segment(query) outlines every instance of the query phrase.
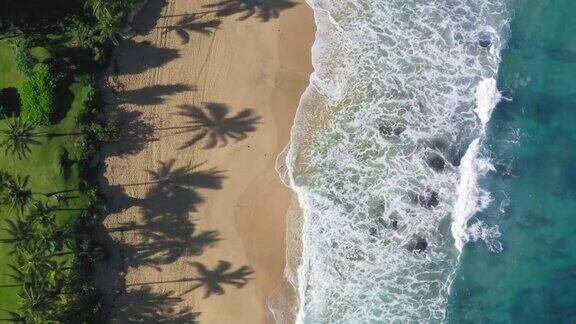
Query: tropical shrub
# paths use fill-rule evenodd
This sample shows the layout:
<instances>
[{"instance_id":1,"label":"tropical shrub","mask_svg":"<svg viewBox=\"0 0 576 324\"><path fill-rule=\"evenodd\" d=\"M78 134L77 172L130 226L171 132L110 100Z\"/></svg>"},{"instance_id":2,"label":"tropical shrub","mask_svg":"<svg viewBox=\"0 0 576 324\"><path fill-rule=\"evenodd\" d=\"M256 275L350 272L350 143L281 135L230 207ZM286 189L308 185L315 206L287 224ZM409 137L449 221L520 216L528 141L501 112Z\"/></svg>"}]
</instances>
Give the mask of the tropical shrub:
<instances>
[{"instance_id":1,"label":"tropical shrub","mask_svg":"<svg viewBox=\"0 0 576 324\"><path fill-rule=\"evenodd\" d=\"M94 144L87 135L81 135L75 143L72 154L72 158L77 161L86 161L92 157L96 152L96 148Z\"/></svg>"},{"instance_id":2,"label":"tropical shrub","mask_svg":"<svg viewBox=\"0 0 576 324\"><path fill-rule=\"evenodd\" d=\"M21 100L21 109L20 118L24 121L34 125L46 125L50 123L54 116L55 110L55 90L57 82L57 78L52 72L49 66L45 64L40 64L35 67L33 74L20 86L18 90Z\"/></svg>"},{"instance_id":3,"label":"tropical shrub","mask_svg":"<svg viewBox=\"0 0 576 324\"><path fill-rule=\"evenodd\" d=\"M16 67L18 71L27 76L31 76L33 73L35 64L37 63L35 58L32 55L30 51L30 47L26 41L24 41L17 44L15 53L16 55L15 59L16 61Z\"/></svg>"}]
</instances>

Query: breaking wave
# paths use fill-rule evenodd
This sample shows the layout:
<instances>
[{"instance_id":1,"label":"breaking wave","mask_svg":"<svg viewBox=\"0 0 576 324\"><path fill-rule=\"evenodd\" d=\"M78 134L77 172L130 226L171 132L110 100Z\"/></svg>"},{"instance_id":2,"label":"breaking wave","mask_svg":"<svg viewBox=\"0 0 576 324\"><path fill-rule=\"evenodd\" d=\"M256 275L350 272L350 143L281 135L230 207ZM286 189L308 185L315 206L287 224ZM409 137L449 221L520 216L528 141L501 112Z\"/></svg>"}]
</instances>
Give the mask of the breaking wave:
<instances>
[{"instance_id":1,"label":"breaking wave","mask_svg":"<svg viewBox=\"0 0 576 324\"><path fill-rule=\"evenodd\" d=\"M303 211L302 256L298 284L300 299L298 321L304 323L410 322L414 321L437 322L445 319L446 299L462 246L469 240L497 237L498 228L485 228L479 221L469 227L469 219L490 202L489 194L478 187L478 178L491 169L490 160L482 154L482 140L486 123L500 97L495 82L508 16L504 0L384 0L308 0L315 12L317 31L313 52L314 72L299 107L286 160L289 182L296 193Z\"/></svg>"}]
</instances>

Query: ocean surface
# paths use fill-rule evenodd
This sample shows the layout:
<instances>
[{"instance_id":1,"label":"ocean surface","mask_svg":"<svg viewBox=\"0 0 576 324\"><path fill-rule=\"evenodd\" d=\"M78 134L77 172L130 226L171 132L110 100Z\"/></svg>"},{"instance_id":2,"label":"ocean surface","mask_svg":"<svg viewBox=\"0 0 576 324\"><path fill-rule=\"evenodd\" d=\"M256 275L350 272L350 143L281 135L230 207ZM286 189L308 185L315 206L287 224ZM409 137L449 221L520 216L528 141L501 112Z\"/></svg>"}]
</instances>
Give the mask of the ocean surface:
<instances>
[{"instance_id":1,"label":"ocean surface","mask_svg":"<svg viewBox=\"0 0 576 324\"><path fill-rule=\"evenodd\" d=\"M300 103L287 156L288 176L303 211L302 263L297 272L300 301L297 321L303 323L516 323L576 323L576 242L570 235L576 233L576 173L575 162L576 106L572 95L576 88L576 1L560 0L308 0L315 12L317 31L313 52L314 75Z\"/></svg>"}]
</instances>

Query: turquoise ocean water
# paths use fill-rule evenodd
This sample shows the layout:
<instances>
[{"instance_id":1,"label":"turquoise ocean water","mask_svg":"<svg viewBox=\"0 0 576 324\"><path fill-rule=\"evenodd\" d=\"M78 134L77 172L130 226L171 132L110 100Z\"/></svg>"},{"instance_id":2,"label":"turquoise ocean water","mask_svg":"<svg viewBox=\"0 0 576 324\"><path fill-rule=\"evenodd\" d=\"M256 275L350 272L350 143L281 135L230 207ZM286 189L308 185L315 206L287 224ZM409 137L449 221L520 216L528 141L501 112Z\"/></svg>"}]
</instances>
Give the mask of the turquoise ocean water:
<instances>
[{"instance_id":1,"label":"turquoise ocean water","mask_svg":"<svg viewBox=\"0 0 576 324\"><path fill-rule=\"evenodd\" d=\"M301 101L287 154L288 181L296 193L303 213L302 266L286 271L299 292L298 323L576 323L576 100L576 0L306 0L314 8L317 30L313 53L314 74Z\"/></svg>"},{"instance_id":2,"label":"turquoise ocean water","mask_svg":"<svg viewBox=\"0 0 576 324\"><path fill-rule=\"evenodd\" d=\"M503 96L512 99L501 101L494 112L488 127L486 144L490 151L497 171L489 173L481 182L482 187L491 192L494 199L490 207L475 216L491 225L498 225L501 234L498 239L502 246L501 252L491 252L480 242L468 243L464 248L449 299L448 318L450 323L576 323L576 0L532 0L514 2L510 9L513 13L510 25L510 37L501 54L502 60L499 72L498 87Z\"/></svg>"}]
</instances>

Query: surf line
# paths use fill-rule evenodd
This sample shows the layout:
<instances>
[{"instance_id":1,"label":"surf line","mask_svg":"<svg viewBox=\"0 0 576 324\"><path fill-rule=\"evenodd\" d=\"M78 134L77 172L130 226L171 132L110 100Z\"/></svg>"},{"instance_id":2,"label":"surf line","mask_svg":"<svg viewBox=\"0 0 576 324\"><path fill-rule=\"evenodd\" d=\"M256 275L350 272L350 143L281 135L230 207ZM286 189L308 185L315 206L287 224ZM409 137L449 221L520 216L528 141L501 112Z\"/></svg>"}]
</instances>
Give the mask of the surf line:
<instances>
[{"instance_id":1,"label":"surf line","mask_svg":"<svg viewBox=\"0 0 576 324\"><path fill-rule=\"evenodd\" d=\"M480 81L476 89L475 100L476 98L476 107L474 111L478 117L482 125L481 133L477 138L472 141L461 161L459 171L460 177L457 189L457 199L453 209L452 218L451 231L455 242L455 246L460 256L464 244L473 238L478 237L477 233L470 231L467 226L468 222L472 216L488 207L491 201L491 197L489 192L479 187L478 183L478 179L490 171L495 170L489 158L480 155L481 142L485 135L486 126L490 119L492 112L502 97L497 88L495 79L491 77Z\"/></svg>"}]
</instances>

